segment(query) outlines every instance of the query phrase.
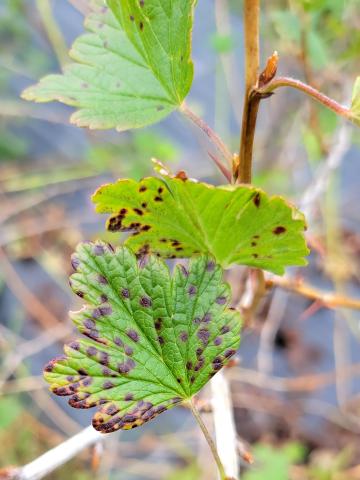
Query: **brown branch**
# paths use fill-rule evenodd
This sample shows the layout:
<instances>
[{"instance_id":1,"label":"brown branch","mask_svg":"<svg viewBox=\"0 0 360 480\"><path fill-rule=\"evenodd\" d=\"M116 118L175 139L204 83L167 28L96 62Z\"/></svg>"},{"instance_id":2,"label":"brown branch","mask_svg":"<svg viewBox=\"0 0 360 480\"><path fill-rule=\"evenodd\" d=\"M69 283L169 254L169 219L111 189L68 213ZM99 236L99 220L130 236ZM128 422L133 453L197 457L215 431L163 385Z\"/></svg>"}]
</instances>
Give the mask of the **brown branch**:
<instances>
[{"instance_id":1,"label":"brown branch","mask_svg":"<svg viewBox=\"0 0 360 480\"><path fill-rule=\"evenodd\" d=\"M360 300L355 299L345 296L319 290L307 284L300 280L295 280L284 277L270 277L272 278L266 281L267 287L271 287L275 286L280 287L288 291L290 291L314 300L319 301L327 308L337 308L360 309Z\"/></svg>"},{"instance_id":2,"label":"brown branch","mask_svg":"<svg viewBox=\"0 0 360 480\"><path fill-rule=\"evenodd\" d=\"M259 30L260 0L244 0L244 17L245 39L245 94L241 135L239 159L234 166L234 178L240 183L251 183L253 146L258 109L259 109L260 97L252 95L252 91L257 87L259 64Z\"/></svg>"}]
</instances>

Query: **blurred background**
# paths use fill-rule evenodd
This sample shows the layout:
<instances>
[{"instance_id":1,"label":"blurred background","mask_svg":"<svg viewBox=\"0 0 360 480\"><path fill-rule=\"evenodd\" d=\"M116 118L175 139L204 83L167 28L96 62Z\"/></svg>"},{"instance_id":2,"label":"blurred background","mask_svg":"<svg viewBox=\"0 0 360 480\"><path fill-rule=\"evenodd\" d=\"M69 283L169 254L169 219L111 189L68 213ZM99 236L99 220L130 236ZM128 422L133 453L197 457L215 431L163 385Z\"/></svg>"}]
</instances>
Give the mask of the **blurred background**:
<instances>
[{"instance_id":1,"label":"blurred background","mask_svg":"<svg viewBox=\"0 0 360 480\"><path fill-rule=\"evenodd\" d=\"M72 410L65 401L50 394L42 377L42 365L62 351L62 344L75 335L66 312L82 306L69 290L70 255L79 241L102 238L117 244L121 238L104 230L105 219L95 213L89 197L100 184L122 177L140 178L152 173L151 158L156 156L174 171L185 169L189 176L216 184L224 182L207 156L208 145L204 135L177 113L156 126L129 133L92 132L69 125L70 109L58 104L35 105L19 100L20 91L47 73L57 71L67 60L67 49L83 29L83 13L89 8L87 0L0 0L0 348L0 468L23 465L88 425L93 412ZM242 478L249 480L360 480L360 311L355 308L330 308L324 299L275 288L269 292L243 334L237 365L228 370L240 444L255 455L256 464L242 467ZM290 271L289 275L319 290L360 300L360 131L294 90L282 89L261 105L256 137L254 183L268 191L288 197L307 214L309 227L307 237L312 250L309 267ZM360 71L360 0L275 0L262 3L262 64L276 49L280 57L279 73L302 79L343 103L350 104L352 84ZM179 407L138 430L110 435L102 445L85 451L47 479L188 480L215 478L207 449L189 413ZM243 93L243 60L242 1L202 0L197 6L193 42L195 80L187 103L221 135L235 153L238 149ZM241 292L244 272L240 269L231 274L233 283Z\"/></svg>"}]
</instances>

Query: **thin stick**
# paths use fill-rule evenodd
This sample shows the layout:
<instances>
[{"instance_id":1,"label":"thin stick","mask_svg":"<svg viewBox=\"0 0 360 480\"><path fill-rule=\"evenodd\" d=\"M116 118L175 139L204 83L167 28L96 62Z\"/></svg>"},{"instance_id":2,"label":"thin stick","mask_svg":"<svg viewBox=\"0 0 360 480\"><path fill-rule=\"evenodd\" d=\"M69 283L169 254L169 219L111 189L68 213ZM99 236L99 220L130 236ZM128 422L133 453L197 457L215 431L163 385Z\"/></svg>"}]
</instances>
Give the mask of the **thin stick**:
<instances>
[{"instance_id":1,"label":"thin stick","mask_svg":"<svg viewBox=\"0 0 360 480\"><path fill-rule=\"evenodd\" d=\"M256 90L257 94L264 95L274 92L277 89L281 87L291 87L303 92L337 114L346 118L351 121L353 121L353 116L351 110L325 95L313 87L304 83L299 80L289 77L277 77L270 82L264 86Z\"/></svg>"},{"instance_id":2,"label":"thin stick","mask_svg":"<svg viewBox=\"0 0 360 480\"><path fill-rule=\"evenodd\" d=\"M219 371L212 379L210 383L212 396L211 401L216 439L217 450L227 475L234 478L239 478L239 468L238 453L236 448L237 442L237 436L232 401L229 382L225 376L223 371Z\"/></svg>"},{"instance_id":3,"label":"thin stick","mask_svg":"<svg viewBox=\"0 0 360 480\"><path fill-rule=\"evenodd\" d=\"M319 290L304 282L285 277L273 277L265 283L269 286L277 286L289 291L290 291L314 300L318 300L325 306L329 308L337 308L360 309L360 300L355 299L345 296Z\"/></svg>"},{"instance_id":4,"label":"thin stick","mask_svg":"<svg viewBox=\"0 0 360 480\"><path fill-rule=\"evenodd\" d=\"M53 314L51 310L47 309L39 299L29 290L12 265L3 248L0 247L0 264L6 283L14 295L22 304L26 312L35 318L42 327L46 328L58 326L60 325L60 320Z\"/></svg>"},{"instance_id":5,"label":"thin stick","mask_svg":"<svg viewBox=\"0 0 360 480\"><path fill-rule=\"evenodd\" d=\"M184 103L180 107L180 111L188 118L198 127L202 130L218 150L228 162L230 165L232 162L232 155L220 137L208 126L204 120L199 117Z\"/></svg>"},{"instance_id":6,"label":"thin stick","mask_svg":"<svg viewBox=\"0 0 360 480\"><path fill-rule=\"evenodd\" d=\"M52 9L49 0L37 0L36 5L41 17L42 22L45 29L50 42L53 49L56 54L58 61L62 68L65 64L69 62L68 49L63 36L56 22L52 13Z\"/></svg>"},{"instance_id":7,"label":"thin stick","mask_svg":"<svg viewBox=\"0 0 360 480\"><path fill-rule=\"evenodd\" d=\"M88 427L79 433L44 454L32 462L21 468L16 471L14 477L17 480L40 480L70 460L83 450L88 447L104 439L104 437L92 427Z\"/></svg>"},{"instance_id":8,"label":"thin stick","mask_svg":"<svg viewBox=\"0 0 360 480\"><path fill-rule=\"evenodd\" d=\"M240 183L251 183L253 147L256 123L260 100L260 97L252 95L252 91L257 87L259 66L259 30L260 0L244 0L244 17L245 39L245 95L244 104L239 158L237 163L234 167L234 178Z\"/></svg>"},{"instance_id":9,"label":"thin stick","mask_svg":"<svg viewBox=\"0 0 360 480\"><path fill-rule=\"evenodd\" d=\"M217 450L215 444L200 415L193 402L190 399L189 403L189 407L193 414L195 419L200 427L209 446L214 458L218 468L221 480L226 480L226 474L222 463Z\"/></svg>"}]
</instances>

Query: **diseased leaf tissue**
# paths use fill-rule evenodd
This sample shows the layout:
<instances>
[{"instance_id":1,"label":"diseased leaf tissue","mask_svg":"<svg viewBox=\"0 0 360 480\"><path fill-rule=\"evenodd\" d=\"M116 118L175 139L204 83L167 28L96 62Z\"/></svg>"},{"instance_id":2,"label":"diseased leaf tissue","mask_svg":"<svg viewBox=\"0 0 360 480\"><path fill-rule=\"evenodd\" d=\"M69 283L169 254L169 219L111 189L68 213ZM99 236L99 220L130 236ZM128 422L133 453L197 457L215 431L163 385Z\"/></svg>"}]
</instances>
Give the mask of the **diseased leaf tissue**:
<instances>
[{"instance_id":1,"label":"diseased leaf tissue","mask_svg":"<svg viewBox=\"0 0 360 480\"><path fill-rule=\"evenodd\" d=\"M23 94L23 98L39 102L58 101L77 108L71 118L71 122L79 126L94 129L116 129L120 131L141 127L157 122L179 107L190 90L193 78L193 64L191 58L191 36L195 0L107 0L107 6L103 0L90 0L92 12L86 19L85 26L88 32L77 39L70 50L70 55L74 62L64 68L63 74L49 75L43 78L37 85L27 88Z\"/></svg>"},{"instance_id":2,"label":"diseased leaf tissue","mask_svg":"<svg viewBox=\"0 0 360 480\"><path fill-rule=\"evenodd\" d=\"M85 302L83 309L70 315L84 337L67 344L64 356L53 360L45 367L45 377L55 394L70 397L69 404L76 408L99 408L93 419L94 428L104 433L137 427L176 405L190 400L234 355L239 345L241 322L240 313L230 308L230 288L222 282L223 269L235 264L247 265L282 274L286 266L307 264L304 257L308 254L303 233L306 224L301 213L279 197L270 197L260 190L249 186L232 185L218 187L164 175L139 181L123 180L100 188L93 197L98 212L111 214L108 224L109 231L131 232L125 246L115 249L102 242L80 244L72 259L75 272L71 277L71 287ZM88 32L77 39L70 52L74 62L65 68L62 74L49 75L23 93L24 98L41 102L56 100L76 108L71 121L79 126L94 129L115 128L120 131L149 125L162 119L182 104L192 85L191 35L196 0L90 0L91 13L86 19L85 26ZM177 265L172 276L165 262L159 258L192 258L188 266Z\"/></svg>"},{"instance_id":3,"label":"diseased leaf tissue","mask_svg":"<svg viewBox=\"0 0 360 480\"><path fill-rule=\"evenodd\" d=\"M235 353L239 345L241 321L239 313L229 308L230 294L229 286L222 281L222 270L209 256L201 256L192 260L187 268L181 265L176 267L172 277L165 262L153 256L138 261L135 255L127 247L119 247L115 250L108 244L98 242L81 244L71 259L75 272L70 279L73 291L86 302L86 307L70 315L79 331L89 338L73 341L65 347L65 356L51 361L45 368L45 377L54 393L61 396L70 396L69 405L78 408L100 407L93 419L94 428L104 433L137 427L176 405L189 399L203 387L214 374L220 370Z\"/></svg>"},{"instance_id":4,"label":"diseased leaf tissue","mask_svg":"<svg viewBox=\"0 0 360 480\"><path fill-rule=\"evenodd\" d=\"M163 174L162 178L148 177L139 182L129 179L121 179L117 182L100 187L93 197L98 213L112 213L106 227L113 232L132 232L132 236L126 240L126 244L136 252L141 254L150 252L166 258L182 258L200 254L211 254L224 269L234 264L247 265L268 270L277 274L284 274L285 267L293 265L306 265L305 257L309 254L304 237L305 221L301 212L280 197L271 197L261 190L252 186L234 185L215 187L208 184L175 178Z\"/></svg>"}]
</instances>

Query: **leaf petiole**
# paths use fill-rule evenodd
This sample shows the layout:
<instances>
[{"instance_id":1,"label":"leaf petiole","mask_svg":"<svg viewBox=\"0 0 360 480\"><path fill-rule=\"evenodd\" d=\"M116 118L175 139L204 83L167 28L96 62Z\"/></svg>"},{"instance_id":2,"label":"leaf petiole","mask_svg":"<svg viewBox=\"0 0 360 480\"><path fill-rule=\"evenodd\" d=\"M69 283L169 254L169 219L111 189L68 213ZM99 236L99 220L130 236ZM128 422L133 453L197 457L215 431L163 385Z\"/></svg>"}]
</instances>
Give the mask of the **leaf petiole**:
<instances>
[{"instance_id":1,"label":"leaf petiole","mask_svg":"<svg viewBox=\"0 0 360 480\"><path fill-rule=\"evenodd\" d=\"M350 109L342 105L336 101L325 95L309 85L296 79L289 77L277 77L264 86L255 90L255 93L259 95L265 95L273 93L277 89L281 87L290 87L301 91L337 114L353 122L353 115Z\"/></svg>"},{"instance_id":2,"label":"leaf petiole","mask_svg":"<svg viewBox=\"0 0 360 480\"><path fill-rule=\"evenodd\" d=\"M221 480L226 480L227 478L224 467L219 456L216 446L209 432L192 400L189 400L188 404L191 411L195 419L200 427L209 446L213 456L218 468Z\"/></svg>"}]
</instances>

